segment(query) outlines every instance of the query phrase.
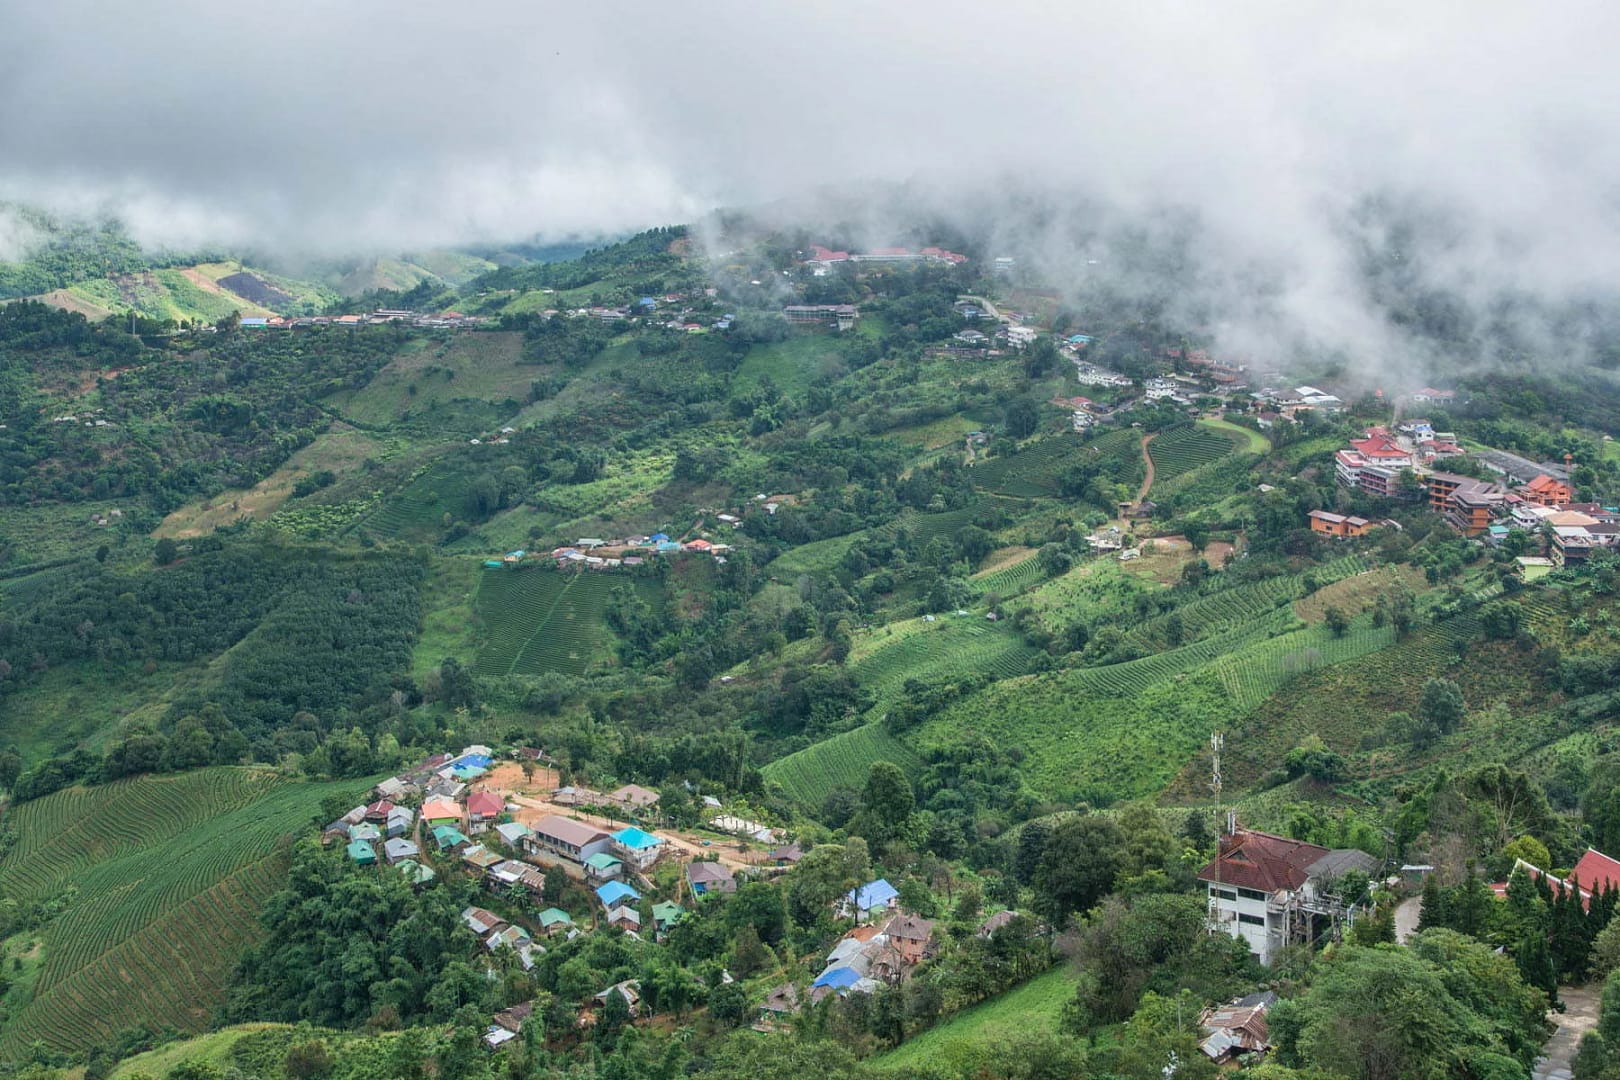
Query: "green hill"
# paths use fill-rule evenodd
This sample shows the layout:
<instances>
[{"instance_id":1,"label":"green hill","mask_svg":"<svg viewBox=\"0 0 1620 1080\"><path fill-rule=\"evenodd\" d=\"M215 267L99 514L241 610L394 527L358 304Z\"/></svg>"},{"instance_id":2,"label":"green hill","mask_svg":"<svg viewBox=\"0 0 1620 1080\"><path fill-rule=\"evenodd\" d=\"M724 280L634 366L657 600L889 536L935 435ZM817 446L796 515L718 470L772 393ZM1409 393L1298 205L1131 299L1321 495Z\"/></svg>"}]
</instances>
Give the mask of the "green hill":
<instances>
[{"instance_id":1,"label":"green hill","mask_svg":"<svg viewBox=\"0 0 1620 1080\"><path fill-rule=\"evenodd\" d=\"M94 788L71 788L20 806L6 817L15 844L0 864L0 890L20 904L51 901L62 909L41 928L19 934L6 944L10 955L30 954L34 966L5 999L10 1018L0 1039L0 1055L14 1058L38 1040L55 1050L74 1051L106 1041L122 1028L143 1024L196 1032L207 1029L241 951L258 937L257 911L285 873L289 840L308 826L327 795L358 792L362 783L294 783L264 769L213 768L176 776L132 779Z\"/></svg>"}]
</instances>

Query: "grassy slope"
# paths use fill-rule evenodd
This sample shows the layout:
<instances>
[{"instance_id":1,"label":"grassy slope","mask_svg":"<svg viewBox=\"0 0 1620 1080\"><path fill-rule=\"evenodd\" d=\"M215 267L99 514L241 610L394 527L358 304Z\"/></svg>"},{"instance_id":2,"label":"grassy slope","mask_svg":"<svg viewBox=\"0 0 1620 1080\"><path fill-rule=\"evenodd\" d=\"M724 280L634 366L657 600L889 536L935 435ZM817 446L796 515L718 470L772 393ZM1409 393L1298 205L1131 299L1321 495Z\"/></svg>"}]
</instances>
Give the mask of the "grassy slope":
<instances>
[{"instance_id":1,"label":"grassy slope","mask_svg":"<svg viewBox=\"0 0 1620 1080\"><path fill-rule=\"evenodd\" d=\"M154 1077L163 1076L182 1063L210 1065L222 1071L231 1066L231 1051L244 1036L272 1030L286 1032L290 1037L296 1029L290 1024L251 1023L231 1026L189 1039L179 1040L153 1050L134 1055L119 1062L110 1074L112 1078Z\"/></svg>"},{"instance_id":2,"label":"grassy slope","mask_svg":"<svg viewBox=\"0 0 1620 1080\"><path fill-rule=\"evenodd\" d=\"M871 1067L901 1075L926 1065L943 1067L946 1073L955 1073L954 1065L978 1060L984 1051L994 1051L1022 1033L1054 1030L1064 1005L1073 997L1077 979L1069 966L1061 965L1010 991L965 1010L898 1047L869 1060Z\"/></svg>"},{"instance_id":3,"label":"grassy slope","mask_svg":"<svg viewBox=\"0 0 1620 1080\"><path fill-rule=\"evenodd\" d=\"M333 395L327 402L345 415L367 425L387 425L400 421L407 412L418 417L459 401L485 402L497 405L510 399L514 404L503 411L508 416L515 414L525 399L536 369L519 365L522 342L520 334L504 332L460 333L446 339L415 339L361 389Z\"/></svg>"},{"instance_id":4,"label":"grassy slope","mask_svg":"<svg viewBox=\"0 0 1620 1080\"><path fill-rule=\"evenodd\" d=\"M0 1035L0 1054L13 1057L38 1039L59 1050L84 1049L138 1022L196 1032L207 1027L241 951L258 936L257 910L284 874L289 837L308 824L327 794L357 792L365 785L291 783L264 769L216 768L175 776L126 780L94 789L72 788L17 808L7 819L19 839L0 867L0 890L22 902L72 893L62 913L35 936L43 942L44 961L29 1001L7 1000L9 1019Z\"/></svg>"}]
</instances>

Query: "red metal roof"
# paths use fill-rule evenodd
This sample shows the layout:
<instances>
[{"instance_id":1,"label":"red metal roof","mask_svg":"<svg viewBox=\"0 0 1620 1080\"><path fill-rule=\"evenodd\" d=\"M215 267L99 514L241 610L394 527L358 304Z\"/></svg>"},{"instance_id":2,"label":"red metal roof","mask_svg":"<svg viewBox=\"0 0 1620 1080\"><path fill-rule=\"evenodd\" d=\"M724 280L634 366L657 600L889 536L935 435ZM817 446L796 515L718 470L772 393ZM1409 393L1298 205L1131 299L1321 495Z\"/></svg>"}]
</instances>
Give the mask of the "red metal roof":
<instances>
[{"instance_id":1,"label":"red metal roof","mask_svg":"<svg viewBox=\"0 0 1620 1080\"><path fill-rule=\"evenodd\" d=\"M504 811L504 802L499 795L489 792L476 792L468 797L467 808L470 813L485 817L496 817Z\"/></svg>"},{"instance_id":2,"label":"red metal roof","mask_svg":"<svg viewBox=\"0 0 1620 1080\"><path fill-rule=\"evenodd\" d=\"M1237 833L1221 840L1222 854L1198 873L1199 880L1272 893L1300 888L1308 878L1307 868L1330 852L1327 848L1279 836L1240 829Z\"/></svg>"},{"instance_id":3,"label":"red metal roof","mask_svg":"<svg viewBox=\"0 0 1620 1080\"><path fill-rule=\"evenodd\" d=\"M1620 862L1589 847L1568 875L1583 891L1600 892L1610 888L1620 888Z\"/></svg>"}]
</instances>

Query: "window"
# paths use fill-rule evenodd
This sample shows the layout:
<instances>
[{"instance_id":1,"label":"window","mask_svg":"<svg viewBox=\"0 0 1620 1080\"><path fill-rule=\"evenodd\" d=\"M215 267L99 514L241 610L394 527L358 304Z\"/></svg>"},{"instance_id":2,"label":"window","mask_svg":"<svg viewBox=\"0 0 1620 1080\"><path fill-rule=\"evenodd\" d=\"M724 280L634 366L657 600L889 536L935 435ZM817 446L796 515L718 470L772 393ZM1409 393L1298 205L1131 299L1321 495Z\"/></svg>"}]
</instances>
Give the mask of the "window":
<instances>
[{"instance_id":1,"label":"window","mask_svg":"<svg viewBox=\"0 0 1620 1080\"><path fill-rule=\"evenodd\" d=\"M1244 913L1239 913L1238 918L1240 923L1259 926L1265 926L1265 921L1263 917Z\"/></svg>"},{"instance_id":2,"label":"window","mask_svg":"<svg viewBox=\"0 0 1620 1080\"><path fill-rule=\"evenodd\" d=\"M1267 893L1247 888L1239 888L1237 891L1240 896L1246 899L1264 901L1268 899Z\"/></svg>"},{"instance_id":3,"label":"window","mask_svg":"<svg viewBox=\"0 0 1620 1080\"><path fill-rule=\"evenodd\" d=\"M1221 889L1212 888L1212 891L1221 899L1235 902L1237 898L1237 894L1234 890L1221 888Z\"/></svg>"}]
</instances>

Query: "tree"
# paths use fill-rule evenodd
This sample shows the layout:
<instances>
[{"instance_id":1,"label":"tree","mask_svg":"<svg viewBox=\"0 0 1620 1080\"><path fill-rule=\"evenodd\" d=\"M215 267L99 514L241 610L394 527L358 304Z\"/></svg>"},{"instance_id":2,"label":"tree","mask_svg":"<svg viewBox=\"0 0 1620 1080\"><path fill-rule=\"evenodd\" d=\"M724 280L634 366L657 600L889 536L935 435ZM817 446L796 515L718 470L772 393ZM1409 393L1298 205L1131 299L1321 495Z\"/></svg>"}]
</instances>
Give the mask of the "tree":
<instances>
[{"instance_id":1,"label":"tree","mask_svg":"<svg viewBox=\"0 0 1620 1080\"><path fill-rule=\"evenodd\" d=\"M1039 425L1039 411L1034 402L1026 398L1019 398L1010 403L1005 410L1005 426L1007 434L1015 438L1024 438L1034 433Z\"/></svg>"},{"instance_id":2,"label":"tree","mask_svg":"<svg viewBox=\"0 0 1620 1080\"><path fill-rule=\"evenodd\" d=\"M1184 524L1182 531L1185 538L1195 553L1202 553L1208 544L1210 529L1201 522L1189 521Z\"/></svg>"},{"instance_id":3,"label":"tree","mask_svg":"<svg viewBox=\"0 0 1620 1080\"><path fill-rule=\"evenodd\" d=\"M1062 923L1071 913L1088 910L1112 889L1119 872L1124 836L1119 826L1110 819L1090 814L1068 817L1054 828L1047 842L1035 874L1036 906L1055 924Z\"/></svg>"},{"instance_id":4,"label":"tree","mask_svg":"<svg viewBox=\"0 0 1620 1080\"><path fill-rule=\"evenodd\" d=\"M888 762L873 762L861 798L861 810L856 820L855 831L881 842L895 837L905 828L915 808L915 796L910 782L898 766Z\"/></svg>"},{"instance_id":5,"label":"tree","mask_svg":"<svg viewBox=\"0 0 1620 1080\"><path fill-rule=\"evenodd\" d=\"M715 987L709 994L708 1003L710 1016L723 1028L733 1028L738 1026L746 1019L748 1011L748 996L742 982L731 982Z\"/></svg>"},{"instance_id":6,"label":"tree","mask_svg":"<svg viewBox=\"0 0 1620 1080\"><path fill-rule=\"evenodd\" d=\"M1324 621L1335 638L1342 638L1346 633L1350 624L1349 619L1341 609L1336 606L1330 605L1324 610Z\"/></svg>"},{"instance_id":7,"label":"tree","mask_svg":"<svg viewBox=\"0 0 1620 1080\"><path fill-rule=\"evenodd\" d=\"M173 564L178 557L178 544L172 538L164 537L158 540L154 547L154 561L157 565L166 566Z\"/></svg>"},{"instance_id":8,"label":"tree","mask_svg":"<svg viewBox=\"0 0 1620 1080\"><path fill-rule=\"evenodd\" d=\"M1430 678L1425 682L1419 706L1419 716L1434 726L1442 735L1449 734L1457 729L1465 716L1466 708L1460 688L1451 680L1440 678Z\"/></svg>"}]
</instances>

